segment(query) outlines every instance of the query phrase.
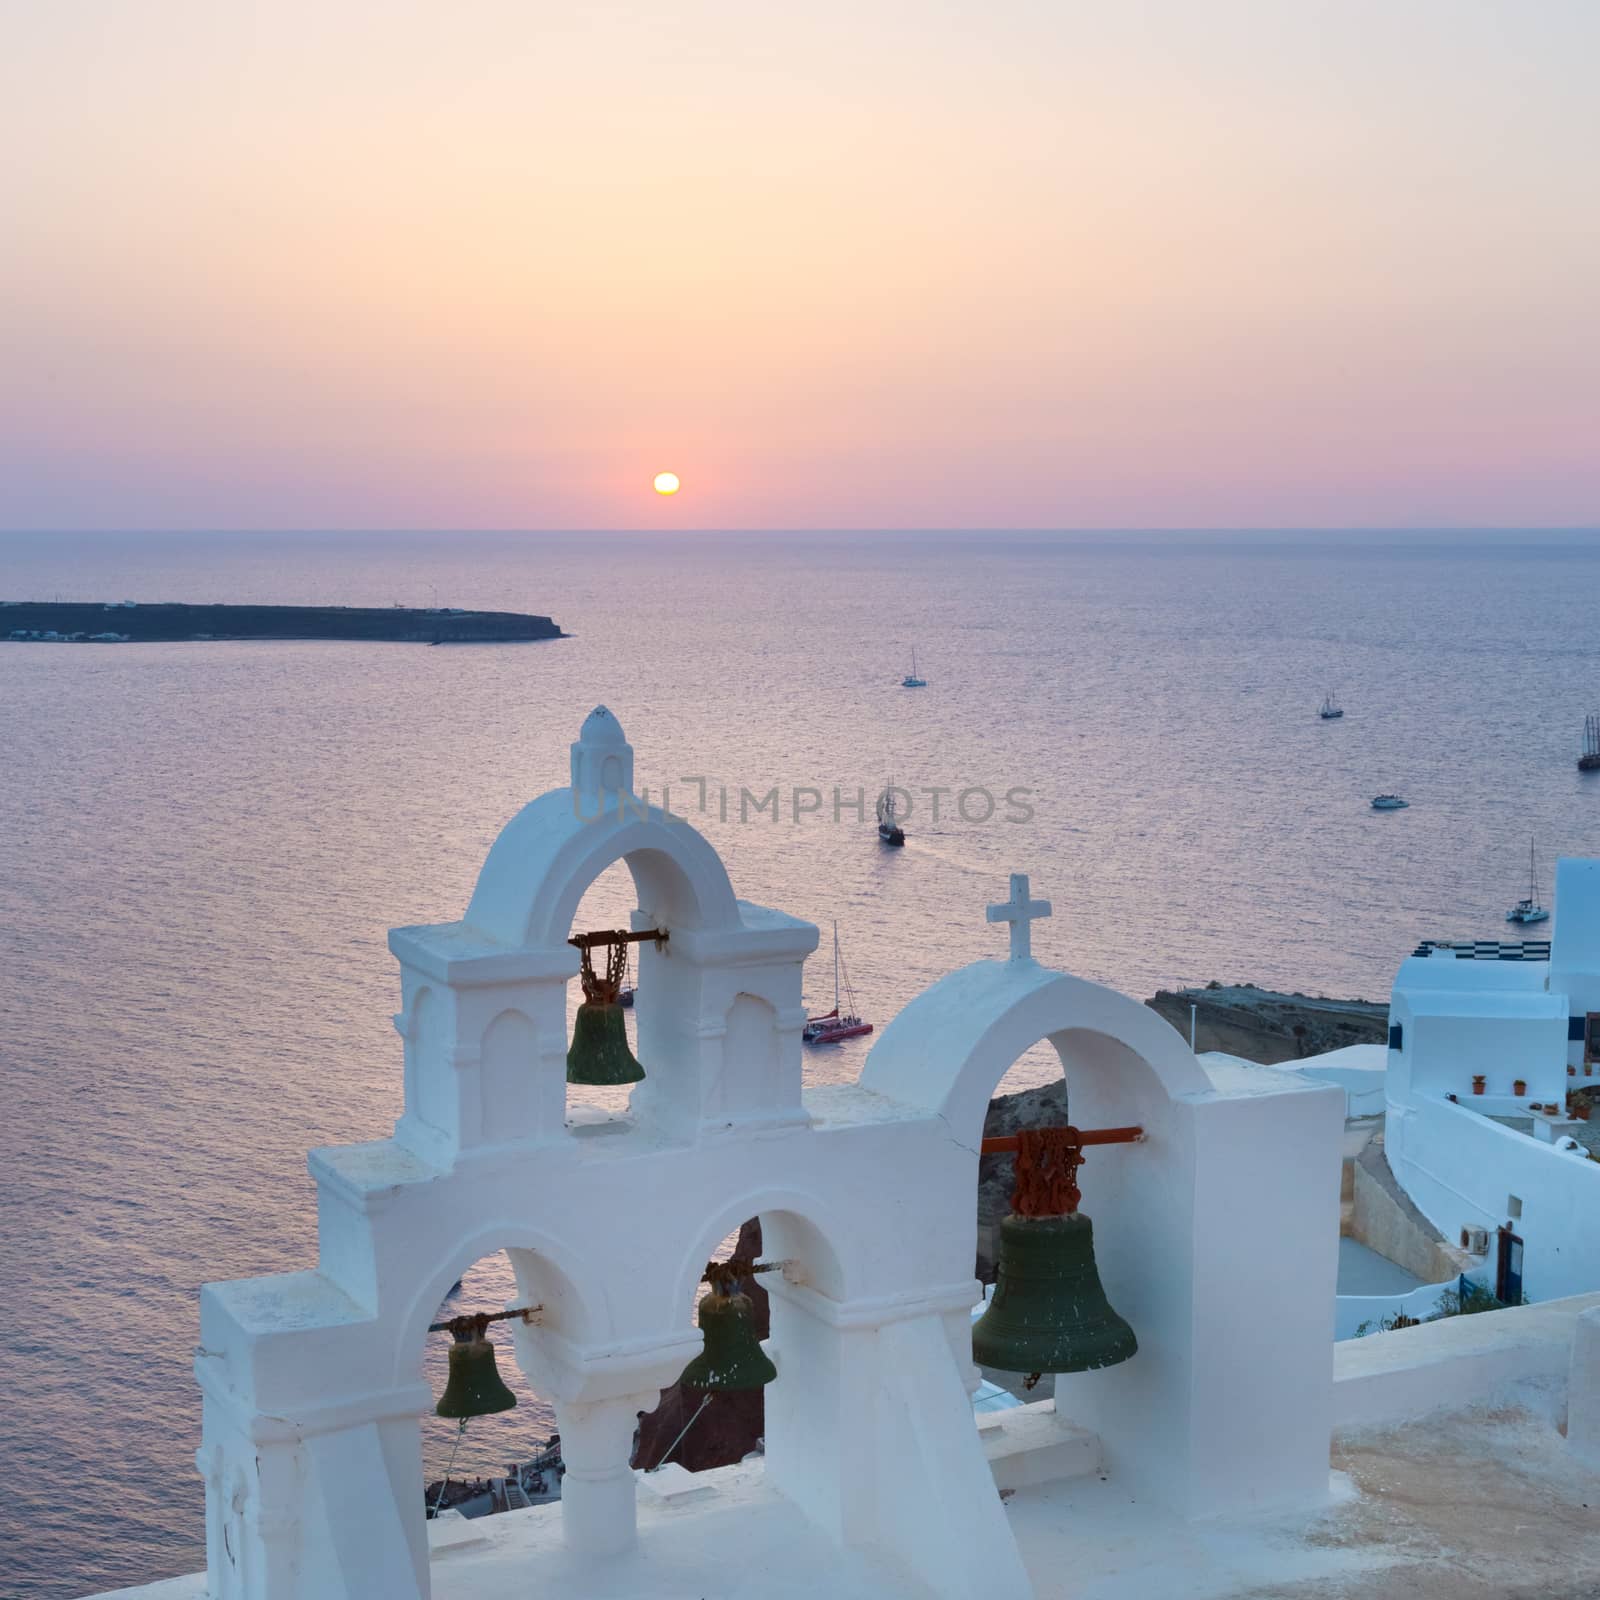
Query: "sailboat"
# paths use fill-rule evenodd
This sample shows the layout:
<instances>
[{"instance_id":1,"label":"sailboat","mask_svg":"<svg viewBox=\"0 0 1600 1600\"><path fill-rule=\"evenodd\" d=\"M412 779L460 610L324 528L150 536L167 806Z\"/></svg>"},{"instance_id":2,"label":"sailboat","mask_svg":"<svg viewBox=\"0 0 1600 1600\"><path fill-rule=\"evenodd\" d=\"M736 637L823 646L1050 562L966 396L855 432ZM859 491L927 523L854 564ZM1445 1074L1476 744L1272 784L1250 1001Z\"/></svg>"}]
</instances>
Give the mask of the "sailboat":
<instances>
[{"instance_id":1,"label":"sailboat","mask_svg":"<svg viewBox=\"0 0 1600 1600\"><path fill-rule=\"evenodd\" d=\"M910 672L902 679L901 687L914 688L926 687L926 680L919 676L917 670L916 654L915 647L912 647L912 659Z\"/></svg>"},{"instance_id":2,"label":"sailboat","mask_svg":"<svg viewBox=\"0 0 1600 1600\"><path fill-rule=\"evenodd\" d=\"M1506 921L1522 924L1528 924L1546 921L1551 913L1539 903L1535 865L1534 842L1530 839L1530 882L1528 895L1518 901L1506 915Z\"/></svg>"},{"instance_id":3,"label":"sailboat","mask_svg":"<svg viewBox=\"0 0 1600 1600\"><path fill-rule=\"evenodd\" d=\"M876 812L878 832L881 841L892 846L903 846L905 842L904 832L897 819L892 779L877 801Z\"/></svg>"},{"instance_id":4,"label":"sailboat","mask_svg":"<svg viewBox=\"0 0 1600 1600\"><path fill-rule=\"evenodd\" d=\"M1319 711L1319 717L1324 720L1330 720L1342 718L1343 710L1338 704L1334 693L1329 691Z\"/></svg>"},{"instance_id":5,"label":"sailboat","mask_svg":"<svg viewBox=\"0 0 1600 1600\"><path fill-rule=\"evenodd\" d=\"M1583 771L1590 771L1600 769L1600 715L1590 713L1585 720L1584 749L1578 760L1578 768Z\"/></svg>"},{"instance_id":6,"label":"sailboat","mask_svg":"<svg viewBox=\"0 0 1600 1600\"><path fill-rule=\"evenodd\" d=\"M848 1038L871 1033L874 1025L862 1020L856 1009L856 1003L844 965L835 921L833 931L834 983L834 1005L830 1012L808 1019L801 1030L804 1042L814 1045L834 1043Z\"/></svg>"}]
</instances>

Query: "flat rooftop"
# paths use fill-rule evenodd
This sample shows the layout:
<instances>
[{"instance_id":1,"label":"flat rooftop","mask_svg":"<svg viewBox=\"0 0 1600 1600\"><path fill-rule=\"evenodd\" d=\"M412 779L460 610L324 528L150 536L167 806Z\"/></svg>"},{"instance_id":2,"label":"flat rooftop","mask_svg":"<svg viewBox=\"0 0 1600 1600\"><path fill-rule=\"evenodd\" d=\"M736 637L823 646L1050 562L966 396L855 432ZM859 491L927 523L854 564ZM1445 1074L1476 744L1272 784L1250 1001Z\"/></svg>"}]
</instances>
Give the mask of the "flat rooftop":
<instances>
[{"instance_id":1,"label":"flat rooftop","mask_svg":"<svg viewBox=\"0 0 1600 1600\"><path fill-rule=\"evenodd\" d=\"M1600 1293L1419 1325L1333 1346L1335 1417L1326 1501L1294 1511L1190 1522L1133 1499L1090 1435L1074 1428L1057 1456L1073 1474L1036 1484L1024 1469L999 1493L1039 1600L1503 1600L1595 1600L1600 1594L1600 1475L1567 1449L1564 1433L1572 1338L1578 1315L1600 1305ZM432 1596L437 1600L552 1593L578 1600L923 1600L928 1589L871 1550L835 1552L818 1539L799 1511L766 1486L762 1462L756 1461L639 1489L640 1546L604 1561L576 1559L563 1545L558 1504L430 1527ZM205 1600L205 1578L200 1574L115 1593L122 1600ZM1026 1407L979 1419L978 1428L1038 1437L1044 1408Z\"/></svg>"},{"instance_id":2,"label":"flat rooftop","mask_svg":"<svg viewBox=\"0 0 1600 1600\"><path fill-rule=\"evenodd\" d=\"M1600 1591L1600 1477L1576 1466L1553 1419L1536 1405L1504 1405L1429 1417L1405 1427L1347 1430L1334 1441L1329 1504L1313 1511L1235 1521L1188 1523L1136 1502L1111 1478L1094 1475L1016 1490L1003 1498L1038 1600L1389 1600L1402 1593L1410 1600L1593 1600ZM470 1600L529 1592L529 1561L536 1563L540 1590L590 1600L810 1600L822 1593L843 1600L917 1599L928 1590L865 1551L838 1558L818 1549L799 1514L764 1486L759 1463L702 1474L706 1487L664 1505L640 1495L641 1549L623 1558L580 1564L561 1547L558 1506L536 1507L466 1523L461 1542L434 1551L431 1586L436 1600ZM117 1593L129 1600L204 1600L204 1579L196 1576Z\"/></svg>"},{"instance_id":3,"label":"flat rooftop","mask_svg":"<svg viewBox=\"0 0 1600 1600\"><path fill-rule=\"evenodd\" d=\"M1502 941L1492 940L1449 941L1422 940L1412 954L1413 958L1448 954L1458 960L1548 962L1551 956L1551 942L1547 940Z\"/></svg>"}]
</instances>

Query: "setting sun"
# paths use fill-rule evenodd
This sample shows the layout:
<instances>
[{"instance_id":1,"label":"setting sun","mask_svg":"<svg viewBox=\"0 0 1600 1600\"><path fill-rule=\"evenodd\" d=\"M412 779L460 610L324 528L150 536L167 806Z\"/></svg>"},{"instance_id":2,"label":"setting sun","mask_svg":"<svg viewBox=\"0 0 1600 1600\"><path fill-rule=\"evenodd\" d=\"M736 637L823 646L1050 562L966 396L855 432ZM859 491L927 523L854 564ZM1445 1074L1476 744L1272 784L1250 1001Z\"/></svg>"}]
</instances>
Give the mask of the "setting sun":
<instances>
[{"instance_id":1,"label":"setting sun","mask_svg":"<svg viewBox=\"0 0 1600 1600\"><path fill-rule=\"evenodd\" d=\"M663 472L656 475L654 482L654 488L658 494L670 496L678 492L680 485L680 481L677 475L671 472Z\"/></svg>"}]
</instances>

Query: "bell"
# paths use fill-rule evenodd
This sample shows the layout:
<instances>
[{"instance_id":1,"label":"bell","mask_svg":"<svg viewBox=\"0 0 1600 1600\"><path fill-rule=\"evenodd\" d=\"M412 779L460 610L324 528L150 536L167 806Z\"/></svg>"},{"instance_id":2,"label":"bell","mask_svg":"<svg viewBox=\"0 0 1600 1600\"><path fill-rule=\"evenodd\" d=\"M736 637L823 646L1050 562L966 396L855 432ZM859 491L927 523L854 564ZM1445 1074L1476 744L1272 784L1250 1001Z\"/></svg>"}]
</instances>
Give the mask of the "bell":
<instances>
[{"instance_id":1,"label":"bell","mask_svg":"<svg viewBox=\"0 0 1600 1600\"><path fill-rule=\"evenodd\" d=\"M615 945L609 950L606 975L600 976L593 968L590 949L582 946L581 982L585 998L578 1008L567 1058L567 1082L584 1085L613 1086L639 1082L647 1076L629 1048L620 994L626 967L626 945Z\"/></svg>"},{"instance_id":2,"label":"bell","mask_svg":"<svg viewBox=\"0 0 1600 1600\"><path fill-rule=\"evenodd\" d=\"M777 1369L765 1353L754 1333L754 1307L749 1297L742 1293L725 1294L714 1290L698 1303L698 1322L704 1336L704 1351L683 1370L678 1382L710 1391L733 1391L759 1389L777 1377Z\"/></svg>"},{"instance_id":3,"label":"bell","mask_svg":"<svg viewBox=\"0 0 1600 1600\"><path fill-rule=\"evenodd\" d=\"M502 1412L517 1406L516 1396L504 1383L498 1373L494 1347L473 1317L462 1317L452 1324L453 1342L449 1351L449 1373L446 1387L435 1409L439 1416L463 1420Z\"/></svg>"},{"instance_id":4,"label":"bell","mask_svg":"<svg viewBox=\"0 0 1600 1600\"><path fill-rule=\"evenodd\" d=\"M567 1079L569 1083L592 1085L621 1085L641 1081L645 1076L644 1070L629 1048L625 1030L624 1009L617 1003L593 1003L586 1001L579 1005L567 1058Z\"/></svg>"},{"instance_id":5,"label":"bell","mask_svg":"<svg viewBox=\"0 0 1600 1600\"><path fill-rule=\"evenodd\" d=\"M1094 1260L1091 1219L1081 1214L1029 1217L1011 1213L1002 1221L996 1286L989 1306L973 1327L973 1357L977 1363L1003 1371L1034 1374L1086 1371L1121 1363L1135 1354L1138 1345L1132 1328L1108 1303Z\"/></svg>"}]
</instances>

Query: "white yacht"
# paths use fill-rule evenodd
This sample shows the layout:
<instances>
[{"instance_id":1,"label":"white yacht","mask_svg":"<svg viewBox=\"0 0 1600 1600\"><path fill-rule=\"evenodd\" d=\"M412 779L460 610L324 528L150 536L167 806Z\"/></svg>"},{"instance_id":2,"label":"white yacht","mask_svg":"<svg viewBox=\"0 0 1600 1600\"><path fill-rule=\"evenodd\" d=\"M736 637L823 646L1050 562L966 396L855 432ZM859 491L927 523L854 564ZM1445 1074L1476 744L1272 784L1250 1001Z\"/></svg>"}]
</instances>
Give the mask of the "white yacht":
<instances>
[{"instance_id":1,"label":"white yacht","mask_svg":"<svg viewBox=\"0 0 1600 1600\"><path fill-rule=\"evenodd\" d=\"M1529 890L1527 896L1519 900L1506 915L1506 921L1522 924L1531 924L1548 920L1550 912L1539 903L1536 873L1534 842L1530 840Z\"/></svg>"}]
</instances>

